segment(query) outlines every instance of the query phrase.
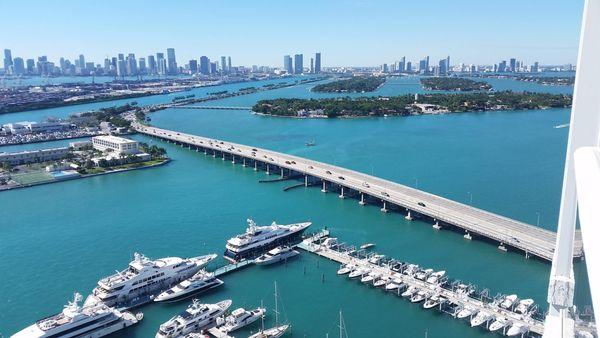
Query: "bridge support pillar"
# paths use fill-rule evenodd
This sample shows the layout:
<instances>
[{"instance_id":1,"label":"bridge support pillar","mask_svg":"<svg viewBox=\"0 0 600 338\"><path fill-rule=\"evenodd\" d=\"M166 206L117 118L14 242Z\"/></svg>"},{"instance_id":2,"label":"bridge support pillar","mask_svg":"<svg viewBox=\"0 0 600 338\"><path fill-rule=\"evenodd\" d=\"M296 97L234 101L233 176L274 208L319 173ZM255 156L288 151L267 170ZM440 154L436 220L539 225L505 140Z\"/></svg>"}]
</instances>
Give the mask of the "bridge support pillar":
<instances>
[{"instance_id":1,"label":"bridge support pillar","mask_svg":"<svg viewBox=\"0 0 600 338\"><path fill-rule=\"evenodd\" d=\"M389 212L388 211L387 207L387 203L384 199L383 204L383 206L380 210L385 213Z\"/></svg>"},{"instance_id":2,"label":"bridge support pillar","mask_svg":"<svg viewBox=\"0 0 600 338\"><path fill-rule=\"evenodd\" d=\"M235 159L235 155L232 155L232 164L235 164L236 163Z\"/></svg>"},{"instance_id":3,"label":"bridge support pillar","mask_svg":"<svg viewBox=\"0 0 600 338\"><path fill-rule=\"evenodd\" d=\"M529 252L527 251L525 251L525 258L528 259L530 258Z\"/></svg>"},{"instance_id":4,"label":"bridge support pillar","mask_svg":"<svg viewBox=\"0 0 600 338\"><path fill-rule=\"evenodd\" d=\"M304 186L307 187L308 187L308 177L306 174L304 177Z\"/></svg>"},{"instance_id":5,"label":"bridge support pillar","mask_svg":"<svg viewBox=\"0 0 600 338\"><path fill-rule=\"evenodd\" d=\"M204 155L208 155L208 152L206 148L204 148Z\"/></svg>"},{"instance_id":6,"label":"bridge support pillar","mask_svg":"<svg viewBox=\"0 0 600 338\"><path fill-rule=\"evenodd\" d=\"M435 221L432 227L437 230L440 230L441 229L441 225L440 225L438 220L433 220Z\"/></svg>"},{"instance_id":7,"label":"bridge support pillar","mask_svg":"<svg viewBox=\"0 0 600 338\"><path fill-rule=\"evenodd\" d=\"M243 158L243 162L242 166L244 167L248 166L246 164L246 158Z\"/></svg>"},{"instance_id":8,"label":"bridge support pillar","mask_svg":"<svg viewBox=\"0 0 600 338\"><path fill-rule=\"evenodd\" d=\"M225 154L226 153L222 152L222 160L225 161Z\"/></svg>"},{"instance_id":9,"label":"bridge support pillar","mask_svg":"<svg viewBox=\"0 0 600 338\"><path fill-rule=\"evenodd\" d=\"M280 177L283 178L284 178L284 169L282 168L280 168Z\"/></svg>"},{"instance_id":10,"label":"bridge support pillar","mask_svg":"<svg viewBox=\"0 0 600 338\"><path fill-rule=\"evenodd\" d=\"M412 221L413 219L412 215L410 210L408 210L408 212L406 216L405 217L406 220Z\"/></svg>"},{"instance_id":11,"label":"bridge support pillar","mask_svg":"<svg viewBox=\"0 0 600 338\"><path fill-rule=\"evenodd\" d=\"M344 199L345 197L344 190L344 186L341 186L341 189L339 197L338 195L339 198Z\"/></svg>"},{"instance_id":12,"label":"bridge support pillar","mask_svg":"<svg viewBox=\"0 0 600 338\"><path fill-rule=\"evenodd\" d=\"M254 164L254 171L258 171L258 167L257 163L258 163L255 159Z\"/></svg>"},{"instance_id":13,"label":"bridge support pillar","mask_svg":"<svg viewBox=\"0 0 600 338\"><path fill-rule=\"evenodd\" d=\"M326 184L327 182L323 180L323 186L321 192L326 193L327 193L327 184Z\"/></svg>"},{"instance_id":14,"label":"bridge support pillar","mask_svg":"<svg viewBox=\"0 0 600 338\"><path fill-rule=\"evenodd\" d=\"M216 158L216 151L213 150L213 158Z\"/></svg>"},{"instance_id":15,"label":"bridge support pillar","mask_svg":"<svg viewBox=\"0 0 600 338\"><path fill-rule=\"evenodd\" d=\"M266 174L269 175L270 175L270 169L269 164L266 164Z\"/></svg>"},{"instance_id":16,"label":"bridge support pillar","mask_svg":"<svg viewBox=\"0 0 600 338\"><path fill-rule=\"evenodd\" d=\"M366 204L365 200L364 193L361 192L360 195L361 196L360 199L359 204L364 206Z\"/></svg>"}]
</instances>

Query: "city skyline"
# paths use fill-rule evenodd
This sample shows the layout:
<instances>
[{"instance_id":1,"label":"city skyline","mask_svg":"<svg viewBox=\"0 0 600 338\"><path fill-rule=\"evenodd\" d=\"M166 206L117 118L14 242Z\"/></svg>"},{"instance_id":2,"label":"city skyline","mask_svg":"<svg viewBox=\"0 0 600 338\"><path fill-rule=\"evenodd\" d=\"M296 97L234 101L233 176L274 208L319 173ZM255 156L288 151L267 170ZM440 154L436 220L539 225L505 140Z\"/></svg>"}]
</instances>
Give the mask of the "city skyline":
<instances>
[{"instance_id":1,"label":"city skyline","mask_svg":"<svg viewBox=\"0 0 600 338\"><path fill-rule=\"evenodd\" d=\"M250 4L236 3L224 15L204 16L198 20L201 5L190 2L179 4L187 9L171 16L159 15L151 6L135 0L122 5L121 11L113 11L110 6L96 8L85 2L64 1L65 11L53 11L51 15L34 1L28 7L28 16L32 20L19 20L18 8L11 3L0 3L0 28L5 32L14 32L19 34L5 34L0 41L0 49L8 48L25 59L45 55L57 61L61 56L72 59L82 54L98 63L107 56L129 51L145 56L156 53L158 46L176 48L179 61L197 59L202 55L233 55L239 65L255 65L281 66L281 55L301 53L307 55L322 52L327 55L327 66L375 66L404 56L412 60L419 60L426 54L437 60L448 54L465 63L492 64L516 54L527 63L559 64L574 63L576 57L582 2L555 0L550 2L532 1L524 3L513 0L503 2L503 6L466 0L446 4L440 1L430 1L439 10L420 13L419 4L403 4L401 9L391 10L398 5L386 0L373 3L340 0L324 3L309 1L305 5L318 8L296 25L289 21L286 5L261 1ZM88 24L107 19L127 24L102 26ZM134 33L123 34L128 28L135 27ZM130 15L135 8L135 17Z\"/></svg>"}]
</instances>

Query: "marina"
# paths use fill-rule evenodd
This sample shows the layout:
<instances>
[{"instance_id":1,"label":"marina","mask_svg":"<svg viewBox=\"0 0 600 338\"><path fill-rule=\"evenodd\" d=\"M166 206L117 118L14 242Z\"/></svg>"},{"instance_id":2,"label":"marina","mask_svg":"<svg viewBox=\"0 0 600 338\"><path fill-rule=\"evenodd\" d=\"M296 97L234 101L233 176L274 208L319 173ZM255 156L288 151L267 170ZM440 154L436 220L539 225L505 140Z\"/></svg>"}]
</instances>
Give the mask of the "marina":
<instances>
[{"instance_id":1,"label":"marina","mask_svg":"<svg viewBox=\"0 0 600 338\"><path fill-rule=\"evenodd\" d=\"M317 184L322 187L321 192L338 192L340 198L354 197L359 200L359 205L374 204L381 206L382 213L394 210L404 213L407 220L419 218L433 223L433 228L438 230L448 226L463 232L465 239L481 238L495 243L502 252L510 249L524 253L526 258L535 257L548 261L552 261L556 240L556 233L548 230L512 219L403 185L359 172L321 162L260 148L217 140L160 128L135 124L135 128L138 132L181 145L205 154L258 170L264 170L268 174L276 174L283 178L301 174L305 186ZM584 257L581 235L577 230L574 245L573 258Z\"/></svg>"},{"instance_id":2,"label":"marina","mask_svg":"<svg viewBox=\"0 0 600 338\"><path fill-rule=\"evenodd\" d=\"M445 271L434 272L433 269L422 269L417 265L392 259L382 259L384 256L341 243L329 236L329 232L325 230L302 241L297 247L307 252L323 257L341 264L337 274L358 280L362 283L385 291L399 297L406 298L412 303L422 303L424 309L436 309L457 319L467 320L471 327L481 327L491 332L497 332L509 336L541 336L544 332L543 315L531 299L518 300L517 295L499 295L492 297L488 289L478 291L474 285L458 281L451 281L445 276ZM596 330L594 324L580 321L577 326L577 333L582 336L592 337Z\"/></svg>"}]
</instances>

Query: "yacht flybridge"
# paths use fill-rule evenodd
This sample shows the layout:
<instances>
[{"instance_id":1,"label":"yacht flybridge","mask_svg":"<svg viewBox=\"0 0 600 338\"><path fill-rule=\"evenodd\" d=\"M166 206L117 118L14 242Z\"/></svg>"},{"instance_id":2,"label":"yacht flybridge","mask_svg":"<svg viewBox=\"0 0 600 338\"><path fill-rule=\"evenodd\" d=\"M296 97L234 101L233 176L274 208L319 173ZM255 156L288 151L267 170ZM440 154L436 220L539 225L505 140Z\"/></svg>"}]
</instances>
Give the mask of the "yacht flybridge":
<instances>
[{"instance_id":1,"label":"yacht flybridge","mask_svg":"<svg viewBox=\"0 0 600 338\"><path fill-rule=\"evenodd\" d=\"M144 316L140 313L136 315L126 311L119 311L104 304L98 304L90 306L81 306L78 304L82 301L82 297L79 293L75 293L73 301L68 303L60 313L51 316L38 321L34 324L14 334L11 338L40 338L61 337L68 338L72 337L85 338L96 338L105 336L135 324L139 322Z\"/></svg>"},{"instance_id":2,"label":"yacht flybridge","mask_svg":"<svg viewBox=\"0 0 600 338\"><path fill-rule=\"evenodd\" d=\"M257 226L253 220L247 219L248 227L244 233L231 238L227 241L224 258L234 262L249 258L253 258L263 253L280 245L292 243L296 241L303 231L311 225L311 222L295 223L287 225L281 225L274 222L268 226Z\"/></svg>"},{"instance_id":3,"label":"yacht flybridge","mask_svg":"<svg viewBox=\"0 0 600 338\"><path fill-rule=\"evenodd\" d=\"M184 280L171 288L161 293L153 299L156 302L171 301L175 301L184 299L205 291L211 290L224 284L224 282L214 276L214 273L207 272L202 269L189 279Z\"/></svg>"},{"instance_id":4,"label":"yacht flybridge","mask_svg":"<svg viewBox=\"0 0 600 338\"><path fill-rule=\"evenodd\" d=\"M152 260L141 254L135 252L133 261L129 263L128 268L100 280L90 296L85 300L85 306L101 302L109 306L132 307L150 301L153 296L194 275L211 261L218 256L214 254L189 258L169 257Z\"/></svg>"}]
</instances>

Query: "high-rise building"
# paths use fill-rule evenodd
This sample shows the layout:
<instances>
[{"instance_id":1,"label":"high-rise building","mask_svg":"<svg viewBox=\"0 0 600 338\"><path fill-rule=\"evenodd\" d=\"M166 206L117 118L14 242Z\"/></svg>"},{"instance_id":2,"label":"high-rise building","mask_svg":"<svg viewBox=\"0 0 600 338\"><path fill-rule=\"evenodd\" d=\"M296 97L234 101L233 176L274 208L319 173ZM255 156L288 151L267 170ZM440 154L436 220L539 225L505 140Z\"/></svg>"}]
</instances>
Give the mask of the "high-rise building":
<instances>
[{"instance_id":1,"label":"high-rise building","mask_svg":"<svg viewBox=\"0 0 600 338\"><path fill-rule=\"evenodd\" d=\"M85 69L85 59L84 55L80 54L78 58L78 64L81 69Z\"/></svg>"},{"instance_id":2,"label":"high-rise building","mask_svg":"<svg viewBox=\"0 0 600 338\"><path fill-rule=\"evenodd\" d=\"M302 74L304 70L303 63L303 55L301 54L295 54L294 59L294 73L297 74Z\"/></svg>"},{"instance_id":3,"label":"high-rise building","mask_svg":"<svg viewBox=\"0 0 600 338\"><path fill-rule=\"evenodd\" d=\"M196 74L198 71L198 64L197 60L190 60L189 63L189 69L191 74Z\"/></svg>"},{"instance_id":4,"label":"high-rise building","mask_svg":"<svg viewBox=\"0 0 600 338\"><path fill-rule=\"evenodd\" d=\"M321 53L319 52L315 54L315 73L321 73Z\"/></svg>"},{"instance_id":5,"label":"high-rise building","mask_svg":"<svg viewBox=\"0 0 600 338\"><path fill-rule=\"evenodd\" d=\"M443 59L439 61L437 71L437 76L444 76L448 75L447 59Z\"/></svg>"},{"instance_id":6,"label":"high-rise building","mask_svg":"<svg viewBox=\"0 0 600 338\"><path fill-rule=\"evenodd\" d=\"M310 60L310 73L313 74L314 74L314 60L312 57Z\"/></svg>"},{"instance_id":7,"label":"high-rise building","mask_svg":"<svg viewBox=\"0 0 600 338\"><path fill-rule=\"evenodd\" d=\"M167 51L167 58L168 72L171 76L177 74L177 66L174 48L168 48Z\"/></svg>"},{"instance_id":8,"label":"high-rise building","mask_svg":"<svg viewBox=\"0 0 600 338\"><path fill-rule=\"evenodd\" d=\"M539 72L539 62L534 62L534 64L531 69L531 73L532 72L536 73Z\"/></svg>"},{"instance_id":9,"label":"high-rise building","mask_svg":"<svg viewBox=\"0 0 600 338\"><path fill-rule=\"evenodd\" d=\"M447 56L446 61L447 72L450 72L451 68L450 60L450 56Z\"/></svg>"},{"instance_id":10,"label":"high-rise building","mask_svg":"<svg viewBox=\"0 0 600 338\"><path fill-rule=\"evenodd\" d=\"M507 64L505 60L504 60L499 63L497 68L497 72L501 73L506 72L506 68Z\"/></svg>"},{"instance_id":11,"label":"high-rise building","mask_svg":"<svg viewBox=\"0 0 600 338\"><path fill-rule=\"evenodd\" d=\"M227 68L230 73L232 70L231 60L231 56L228 56L227 61Z\"/></svg>"},{"instance_id":12,"label":"high-rise building","mask_svg":"<svg viewBox=\"0 0 600 338\"><path fill-rule=\"evenodd\" d=\"M16 75L23 75L25 72L25 68L24 61L21 57L17 57L13 59L13 66L12 64L13 70L13 74Z\"/></svg>"},{"instance_id":13,"label":"high-rise building","mask_svg":"<svg viewBox=\"0 0 600 338\"><path fill-rule=\"evenodd\" d=\"M157 72L157 66L156 61L154 55L149 55L147 58L147 64L148 74L156 74Z\"/></svg>"},{"instance_id":14,"label":"high-rise building","mask_svg":"<svg viewBox=\"0 0 600 338\"><path fill-rule=\"evenodd\" d=\"M4 69L6 73L10 73L10 69L13 65L13 63L12 54L10 49L4 49Z\"/></svg>"},{"instance_id":15,"label":"high-rise building","mask_svg":"<svg viewBox=\"0 0 600 338\"><path fill-rule=\"evenodd\" d=\"M35 60L33 59L27 59L26 62L26 69L28 74L34 74L35 72Z\"/></svg>"},{"instance_id":16,"label":"high-rise building","mask_svg":"<svg viewBox=\"0 0 600 338\"><path fill-rule=\"evenodd\" d=\"M138 74L137 65L137 61L134 54L132 53L131 53L127 56L126 63L127 75L134 76Z\"/></svg>"},{"instance_id":17,"label":"high-rise building","mask_svg":"<svg viewBox=\"0 0 600 338\"><path fill-rule=\"evenodd\" d=\"M227 68L226 58L225 56L221 56L221 70L223 73L227 73L229 70Z\"/></svg>"},{"instance_id":18,"label":"high-rise building","mask_svg":"<svg viewBox=\"0 0 600 338\"><path fill-rule=\"evenodd\" d=\"M211 62L210 65L210 72L211 74L215 74L217 73L218 65L217 67L217 62Z\"/></svg>"},{"instance_id":19,"label":"high-rise building","mask_svg":"<svg viewBox=\"0 0 600 338\"><path fill-rule=\"evenodd\" d=\"M404 56L400 59L400 61L398 67L398 72L404 72L406 69L406 60Z\"/></svg>"},{"instance_id":20,"label":"high-rise building","mask_svg":"<svg viewBox=\"0 0 600 338\"><path fill-rule=\"evenodd\" d=\"M516 64L517 63L515 58L511 58L510 61L510 70L511 72L515 72L517 71L517 67Z\"/></svg>"},{"instance_id":21,"label":"high-rise building","mask_svg":"<svg viewBox=\"0 0 600 338\"><path fill-rule=\"evenodd\" d=\"M117 76L122 78L126 76L127 74L127 62L124 60L118 60L117 63Z\"/></svg>"},{"instance_id":22,"label":"high-rise building","mask_svg":"<svg viewBox=\"0 0 600 338\"><path fill-rule=\"evenodd\" d=\"M381 66L381 71L384 73L388 73L389 71L388 65L389 64L385 63Z\"/></svg>"},{"instance_id":23,"label":"high-rise building","mask_svg":"<svg viewBox=\"0 0 600 338\"><path fill-rule=\"evenodd\" d=\"M406 72L411 73L412 71L412 62L408 61L406 64Z\"/></svg>"},{"instance_id":24,"label":"high-rise building","mask_svg":"<svg viewBox=\"0 0 600 338\"><path fill-rule=\"evenodd\" d=\"M145 58L141 57L143 58L140 58L138 62L139 62L138 72L141 74L147 74L147 67Z\"/></svg>"},{"instance_id":25,"label":"high-rise building","mask_svg":"<svg viewBox=\"0 0 600 338\"><path fill-rule=\"evenodd\" d=\"M167 69L166 62L164 57L164 53L156 53L157 73L159 75L166 75L167 71Z\"/></svg>"},{"instance_id":26,"label":"high-rise building","mask_svg":"<svg viewBox=\"0 0 600 338\"><path fill-rule=\"evenodd\" d=\"M201 56L200 59L200 73L204 75L209 75L210 73L210 61L208 57L206 56Z\"/></svg>"},{"instance_id":27,"label":"high-rise building","mask_svg":"<svg viewBox=\"0 0 600 338\"><path fill-rule=\"evenodd\" d=\"M423 74L427 74L428 73L428 69L427 62L425 59L421 59L419 63L419 73Z\"/></svg>"},{"instance_id":28,"label":"high-rise building","mask_svg":"<svg viewBox=\"0 0 600 338\"><path fill-rule=\"evenodd\" d=\"M289 74L293 74L292 59L290 55L285 55L284 58L284 67L285 71Z\"/></svg>"}]
</instances>

